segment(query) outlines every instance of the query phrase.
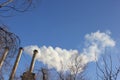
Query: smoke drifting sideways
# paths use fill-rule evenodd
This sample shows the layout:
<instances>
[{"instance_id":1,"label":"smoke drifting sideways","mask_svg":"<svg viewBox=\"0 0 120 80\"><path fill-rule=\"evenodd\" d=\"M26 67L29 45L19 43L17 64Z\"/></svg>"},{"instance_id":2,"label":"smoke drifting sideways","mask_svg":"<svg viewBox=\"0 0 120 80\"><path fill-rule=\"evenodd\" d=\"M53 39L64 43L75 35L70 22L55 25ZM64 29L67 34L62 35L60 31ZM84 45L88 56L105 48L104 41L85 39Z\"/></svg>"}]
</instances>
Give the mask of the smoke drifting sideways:
<instances>
[{"instance_id":1,"label":"smoke drifting sideways","mask_svg":"<svg viewBox=\"0 0 120 80\"><path fill-rule=\"evenodd\" d=\"M82 72L84 69L84 68L88 63L97 61L98 60L100 55L104 53L105 48L111 48L115 46L116 42L111 38L109 33L105 32L102 32L98 31L90 34L85 35L85 42L86 46L81 53L77 50L71 50L73 49L69 50L63 49L59 47L57 47L53 48L52 46L46 47L47 46L39 47L37 45L33 45L25 47L24 50L27 53L32 56L33 54L33 50L38 50L38 53L36 57L37 60L42 62L43 64L47 64L48 66L48 68L55 68L58 72L63 71L69 71L72 67L73 69L77 68L78 65L79 67L80 65L78 72L78 73ZM74 70L73 71L72 73L74 74ZM77 63L77 66L75 66L76 65Z\"/></svg>"}]
</instances>

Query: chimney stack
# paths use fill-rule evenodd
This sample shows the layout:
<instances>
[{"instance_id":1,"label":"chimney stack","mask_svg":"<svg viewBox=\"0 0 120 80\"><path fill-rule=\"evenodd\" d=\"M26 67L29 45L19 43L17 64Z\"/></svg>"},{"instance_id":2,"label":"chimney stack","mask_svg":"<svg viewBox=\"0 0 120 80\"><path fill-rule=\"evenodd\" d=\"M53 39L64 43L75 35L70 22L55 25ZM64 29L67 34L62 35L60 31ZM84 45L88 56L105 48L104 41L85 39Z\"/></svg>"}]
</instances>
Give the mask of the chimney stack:
<instances>
[{"instance_id":1,"label":"chimney stack","mask_svg":"<svg viewBox=\"0 0 120 80\"><path fill-rule=\"evenodd\" d=\"M21 47L20 46L19 51L17 57L12 70L9 80L14 80L16 69L17 71L18 64L20 60L22 54L23 48Z\"/></svg>"},{"instance_id":2,"label":"chimney stack","mask_svg":"<svg viewBox=\"0 0 120 80\"><path fill-rule=\"evenodd\" d=\"M32 59L29 70L29 72L33 72L35 61L36 54L39 52L36 50L34 50L34 53Z\"/></svg>"},{"instance_id":3,"label":"chimney stack","mask_svg":"<svg viewBox=\"0 0 120 80\"><path fill-rule=\"evenodd\" d=\"M23 73L23 76L21 76L22 80L35 80L35 73L33 73L33 72L35 61L36 54L39 52L36 50L34 50L34 52L30 66L29 71Z\"/></svg>"}]
</instances>

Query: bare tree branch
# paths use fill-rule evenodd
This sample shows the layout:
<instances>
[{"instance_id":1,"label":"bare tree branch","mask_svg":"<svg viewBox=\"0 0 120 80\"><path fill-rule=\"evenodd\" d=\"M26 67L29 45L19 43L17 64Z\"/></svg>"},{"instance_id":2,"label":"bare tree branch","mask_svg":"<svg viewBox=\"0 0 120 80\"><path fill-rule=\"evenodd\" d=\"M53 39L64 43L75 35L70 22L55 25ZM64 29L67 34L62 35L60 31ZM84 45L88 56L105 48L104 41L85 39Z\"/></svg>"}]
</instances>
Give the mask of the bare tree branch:
<instances>
[{"instance_id":1,"label":"bare tree branch","mask_svg":"<svg viewBox=\"0 0 120 80\"><path fill-rule=\"evenodd\" d=\"M115 66L113 65L113 61L111 55L109 57L108 55L106 59L106 57L102 57L103 63L103 64L101 67L96 61L97 70L100 70L98 71L97 72L97 78L98 76L100 80L117 80L117 78L120 73L120 66Z\"/></svg>"},{"instance_id":2,"label":"bare tree branch","mask_svg":"<svg viewBox=\"0 0 120 80\"><path fill-rule=\"evenodd\" d=\"M14 0L7 0L7 1L0 4L0 7L6 6L7 5L13 1Z\"/></svg>"},{"instance_id":3,"label":"bare tree branch","mask_svg":"<svg viewBox=\"0 0 120 80\"><path fill-rule=\"evenodd\" d=\"M15 54L18 49L20 44L20 40L18 36L17 36L13 33L9 32L6 25L0 25L0 60L1 60L3 53L3 52L6 46L7 47L9 48L9 52L6 58L2 67L0 71L0 77L1 75L0 80L5 80L3 79L4 77L4 73L5 75L7 71L8 74L8 70L9 71L11 66L12 66L10 63L11 59L14 58Z\"/></svg>"},{"instance_id":4,"label":"bare tree branch","mask_svg":"<svg viewBox=\"0 0 120 80\"><path fill-rule=\"evenodd\" d=\"M14 14L16 12L24 12L30 9L35 8L35 5L39 3L39 0L8 0L4 1L1 1L0 4L0 16L4 17L8 16L6 17L11 16L13 15L11 14Z\"/></svg>"}]
</instances>

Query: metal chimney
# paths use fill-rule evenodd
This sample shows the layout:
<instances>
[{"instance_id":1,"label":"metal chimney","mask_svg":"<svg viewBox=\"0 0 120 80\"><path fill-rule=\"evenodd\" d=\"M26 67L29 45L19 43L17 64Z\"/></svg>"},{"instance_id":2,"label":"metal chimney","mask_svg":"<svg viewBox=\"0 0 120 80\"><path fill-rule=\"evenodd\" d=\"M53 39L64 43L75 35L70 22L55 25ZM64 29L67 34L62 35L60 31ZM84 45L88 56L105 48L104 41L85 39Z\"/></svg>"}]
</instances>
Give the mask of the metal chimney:
<instances>
[{"instance_id":1,"label":"metal chimney","mask_svg":"<svg viewBox=\"0 0 120 80\"><path fill-rule=\"evenodd\" d=\"M17 71L18 64L20 60L22 54L23 48L21 47L20 46L19 51L17 57L12 70L11 75L10 74L9 80L14 80L16 69Z\"/></svg>"},{"instance_id":2,"label":"metal chimney","mask_svg":"<svg viewBox=\"0 0 120 80\"><path fill-rule=\"evenodd\" d=\"M32 59L29 70L29 72L33 72L35 61L36 54L39 52L36 50L34 50L34 53Z\"/></svg>"},{"instance_id":3,"label":"metal chimney","mask_svg":"<svg viewBox=\"0 0 120 80\"><path fill-rule=\"evenodd\" d=\"M0 60L0 70L2 66L8 53L9 49L10 48L6 47L5 48L4 52Z\"/></svg>"},{"instance_id":4,"label":"metal chimney","mask_svg":"<svg viewBox=\"0 0 120 80\"><path fill-rule=\"evenodd\" d=\"M36 50L34 50L34 52L30 66L29 71L23 73L23 76L21 76L22 80L35 80L35 73L33 73L33 72L35 61L36 54L39 52Z\"/></svg>"}]
</instances>

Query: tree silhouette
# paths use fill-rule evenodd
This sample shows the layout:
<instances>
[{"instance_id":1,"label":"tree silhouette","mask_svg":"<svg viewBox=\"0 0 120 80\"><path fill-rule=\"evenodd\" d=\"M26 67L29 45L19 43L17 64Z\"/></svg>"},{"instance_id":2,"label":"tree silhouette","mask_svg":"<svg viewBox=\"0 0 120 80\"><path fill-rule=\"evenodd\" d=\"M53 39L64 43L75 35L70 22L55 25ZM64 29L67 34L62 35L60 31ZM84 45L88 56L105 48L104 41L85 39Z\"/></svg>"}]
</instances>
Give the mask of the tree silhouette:
<instances>
[{"instance_id":1,"label":"tree silhouette","mask_svg":"<svg viewBox=\"0 0 120 80\"><path fill-rule=\"evenodd\" d=\"M10 16L14 13L16 13L14 11L20 12L24 12L31 8L34 8L38 0L4 0L2 1L0 0L0 16Z\"/></svg>"},{"instance_id":2,"label":"tree silhouette","mask_svg":"<svg viewBox=\"0 0 120 80\"><path fill-rule=\"evenodd\" d=\"M113 60L111 56L110 54L109 56L105 57L106 56L102 57L103 63L101 67L100 64L96 63L97 65L97 80L118 80L118 76L120 75L120 65L119 64L115 65L114 64ZM116 60L116 62L117 62L117 61Z\"/></svg>"},{"instance_id":3,"label":"tree silhouette","mask_svg":"<svg viewBox=\"0 0 120 80\"><path fill-rule=\"evenodd\" d=\"M8 30L6 25L0 25L0 62L3 56L1 55L4 55L4 50L6 47L10 50L9 51L8 55L7 55L3 65L2 64L2 68L0 70L0 80L4 80L4 76L5 72L9 72L8 71L11 66L10 62L11 60L16 54L15 54L18 49L20 44L20 40L18 36Z\"/></svg>"}]
</instances>

